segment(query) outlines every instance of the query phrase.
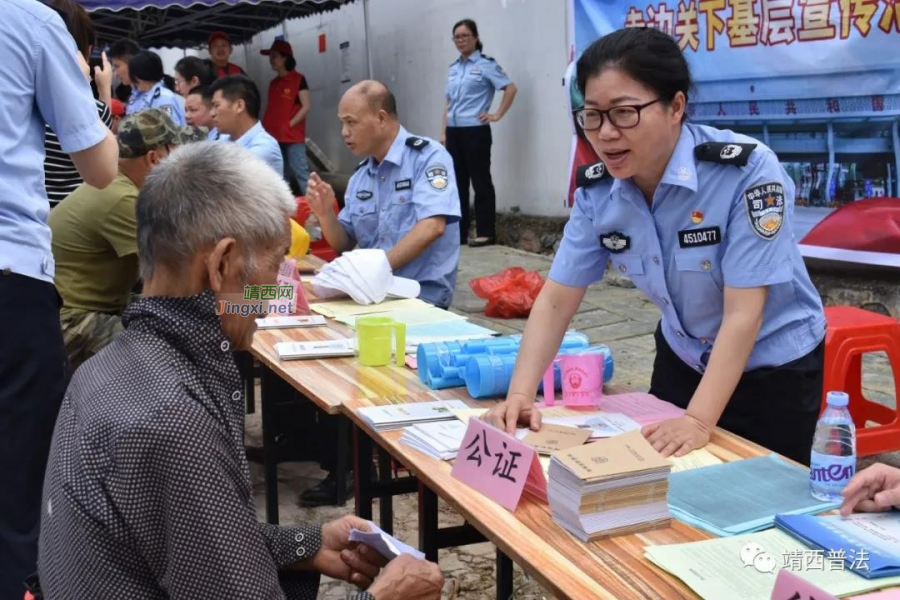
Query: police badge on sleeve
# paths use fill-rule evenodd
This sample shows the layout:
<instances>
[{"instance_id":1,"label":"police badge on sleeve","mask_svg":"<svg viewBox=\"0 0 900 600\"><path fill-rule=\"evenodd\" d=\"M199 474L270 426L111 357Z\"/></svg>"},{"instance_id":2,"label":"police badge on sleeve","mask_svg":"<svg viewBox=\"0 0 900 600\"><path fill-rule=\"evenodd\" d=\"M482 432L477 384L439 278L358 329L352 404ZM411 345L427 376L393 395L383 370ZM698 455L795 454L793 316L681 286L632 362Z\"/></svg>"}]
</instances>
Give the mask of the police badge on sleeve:
<instances>
[{"instance_id":1,"label":"police badge on sleeve","mask_svg":"<svg viewBox=\"0 0 900 600\"><path fill-rule=\"evenodd\" d=\"M777 235L783 225L785 208L784 189L781 183L771 182L757 185L750 188L743 194L751 227L757 235L765 239L772 239Z\"/></svg>"},{"instance_id":2,"label":"police badge on sleeve","mask_svg":"<svg viewBox=\"0 0 900 600\"><path fill-rule=\"evenodd\" d=\"M447 189L449 183L448 172L447 168L443 165L439 164L428 165L425 171L426 177L429 184L434 190L441 191Z\"/></svg>"}]
</instances>

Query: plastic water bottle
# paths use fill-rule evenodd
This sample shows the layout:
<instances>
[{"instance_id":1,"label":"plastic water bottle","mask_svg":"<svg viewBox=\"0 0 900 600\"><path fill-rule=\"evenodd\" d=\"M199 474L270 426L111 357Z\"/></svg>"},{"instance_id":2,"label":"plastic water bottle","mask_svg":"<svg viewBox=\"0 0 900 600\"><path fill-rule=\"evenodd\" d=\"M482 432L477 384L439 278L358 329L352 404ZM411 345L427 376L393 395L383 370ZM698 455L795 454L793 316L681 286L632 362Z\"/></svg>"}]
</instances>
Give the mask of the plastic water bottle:
<instances>
[{"instance_id":1,"label":"plastic water bottle","mask_svg":"<svg viewBox=\"0 0 900 600\"><path fill-rule=\"evenodd\" d=\"M813 497L824 502L838 502L842 500L841 492L856 472L856 445L855 426L848 408L849 396L845 392L833 391L827 393L826 401L827 405L816 426L811 455L810 480L810 492Z\"/></svg>"}]
</instances>

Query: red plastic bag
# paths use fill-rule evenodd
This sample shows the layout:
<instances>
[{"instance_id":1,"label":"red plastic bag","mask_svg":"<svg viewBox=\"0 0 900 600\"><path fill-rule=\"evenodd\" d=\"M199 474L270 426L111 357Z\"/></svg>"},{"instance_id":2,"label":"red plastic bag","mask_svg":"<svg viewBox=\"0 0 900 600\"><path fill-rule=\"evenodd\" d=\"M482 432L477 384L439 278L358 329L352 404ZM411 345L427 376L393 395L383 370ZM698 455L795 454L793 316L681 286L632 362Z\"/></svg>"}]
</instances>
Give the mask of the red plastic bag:
<instances>
[{"instance_id":1,"label":"red plastic bag","mask_svg":"<svg viewBox=\"0 0 900 600\"><path fill-rule=\"evenodd\" d=\"M544 282L537 271L529 272L520 267L512 267L491 275L470 280L469 284L476 296L489 300L485 309L485 315L490 317L505 318L524 318L528 316Z\"/></svg>"}]
</instances>

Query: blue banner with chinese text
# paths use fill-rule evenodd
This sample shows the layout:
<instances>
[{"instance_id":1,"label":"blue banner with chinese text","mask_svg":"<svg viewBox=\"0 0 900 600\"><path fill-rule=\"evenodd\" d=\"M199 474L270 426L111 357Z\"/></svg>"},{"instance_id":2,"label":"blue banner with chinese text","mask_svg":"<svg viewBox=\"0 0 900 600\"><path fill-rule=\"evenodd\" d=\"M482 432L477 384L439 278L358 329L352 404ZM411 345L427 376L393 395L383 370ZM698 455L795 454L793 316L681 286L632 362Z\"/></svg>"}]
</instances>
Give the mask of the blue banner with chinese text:
<instances>
[{"instance_id":1,"label":"blue banner with chinese text","mask_svg":"<svg viewBox=\"0 0 900 600\"><path fill-rule=\"evenodd\" d=\"M769 80L772 89L759 90L756 97L761 98L887 94L900 92L900 0L666 0L573 0L575 45L576 55L598 37L626 26L652 26L672 35L688 57L696 81L702 84L746 80ZM781 85L771 83L772 79L791 79L802 76L802 86L812 89L788 91ZM728 92L724 91L704 100L728 100ZM836 74L847 74L853 81L827 78ZM745 98L748 90L741 90L740 96Z\"/></svg>"}]
</instances>

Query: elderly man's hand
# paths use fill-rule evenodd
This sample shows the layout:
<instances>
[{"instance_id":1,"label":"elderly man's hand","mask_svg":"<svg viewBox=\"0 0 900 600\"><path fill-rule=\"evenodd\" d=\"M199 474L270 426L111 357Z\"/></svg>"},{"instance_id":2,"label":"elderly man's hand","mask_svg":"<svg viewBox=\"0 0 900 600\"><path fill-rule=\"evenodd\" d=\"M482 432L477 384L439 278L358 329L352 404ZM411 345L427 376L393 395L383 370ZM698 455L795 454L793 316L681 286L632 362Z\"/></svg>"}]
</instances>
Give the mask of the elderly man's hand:
<instances>
[{"instance_id":1,"label":"elderly man's hand","mask_svg":"<svg viewBox=\"0 0 900 600\"><path fill-rule=\"evenodd\" d=\"M407 554L403 554L391 561L378 577L368 591L377 600L440 600L444 582L444 578L438 566L430 562L416 559Z\"/></svg>"},{"instance_id":2,"label":"elderly man's hand","mask_svg":"<svg viewBox=\"0 0 900 600\"><path fill-rule=\"evenodd\" d=\"M369 531L368 521L349 515L322 526L322 545L318 552L311 558L311 566L313 570L333 578L352 583L363 589L369 587L387 561L378 552L367 546L349 541L350 531L354 529Z\"/></svg>"},{"instance_id":3,"label":"elderly man's hand","mask_svg":"<svg viewBox=\"0 0 900 600\"><path fill-rule=\"evenodd\" d=\"M843 516L848 516L854 509L865 512L881 512L900 506L900 469L879 463L871 466L855 475L845 487L842 493L844 499L840 511Z\"/></svg>"},{"instance_id":4,"label":"elderly man's hand","mask_svg":"<svg viewBox=\"0 0 900 600\"><path fill-rule=\"evenodd\" d=\"M336 200L333 188L326 182L321 179L318 174L314 172L310 177L307 184L306 200L311 210L321 222L325 216L333 211L333 207Z\"/></svg>"}]
</instances>

